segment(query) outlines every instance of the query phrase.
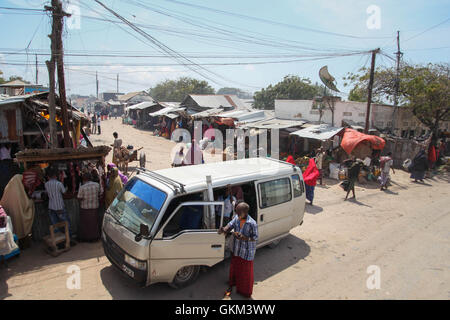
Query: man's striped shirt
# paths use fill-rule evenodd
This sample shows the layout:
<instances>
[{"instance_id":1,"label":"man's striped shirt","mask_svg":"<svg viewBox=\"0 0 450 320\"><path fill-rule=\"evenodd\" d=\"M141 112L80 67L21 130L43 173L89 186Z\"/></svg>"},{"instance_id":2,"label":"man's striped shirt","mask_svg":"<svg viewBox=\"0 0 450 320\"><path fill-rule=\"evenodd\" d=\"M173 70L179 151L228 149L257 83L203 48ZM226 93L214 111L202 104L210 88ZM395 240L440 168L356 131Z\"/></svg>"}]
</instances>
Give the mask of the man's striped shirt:
<instances>
[{"instance_id":1,"label":"man's striped shirt","mask_svg":"<svg viewBox=\"0 0 450 320\"><path fill-rule=\"evenodd\" d=\"M52 210L58 211L59 210L63 210L64 208L63 193L65 193L66 189L63 184L59 181L55 179L50 179L49 181L45 183L45 188L49 198L49 209Z\"/></svg>"}]
</instances>

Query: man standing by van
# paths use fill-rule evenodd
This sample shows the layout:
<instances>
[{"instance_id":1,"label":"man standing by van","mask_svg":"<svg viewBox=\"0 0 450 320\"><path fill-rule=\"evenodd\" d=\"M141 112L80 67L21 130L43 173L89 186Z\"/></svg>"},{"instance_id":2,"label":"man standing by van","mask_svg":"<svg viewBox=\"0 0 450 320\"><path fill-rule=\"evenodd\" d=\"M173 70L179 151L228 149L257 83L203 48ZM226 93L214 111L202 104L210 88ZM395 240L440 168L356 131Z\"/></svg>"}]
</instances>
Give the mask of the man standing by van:
<instances>
[{"instance_id":1,"label":"man standing by van","mask_svg":"<svg viewBox=\"0 0 450 320\"><path fill-rule=\"evenodd\" d=\"M234 241L233 254L231 261L229 276L229 288L227 289L226 296L230 296L233 285L236 285L237 291L239 293L246 297L250 298L252 294L254 281L253 266L253 262L256 249L256 245L258 238L258 229L256 221L248 215L249 209L249 204L242 202L236 206L236 215L226 226L219 229L219 234L233 230Z\"/></svg>"}]
</instances>

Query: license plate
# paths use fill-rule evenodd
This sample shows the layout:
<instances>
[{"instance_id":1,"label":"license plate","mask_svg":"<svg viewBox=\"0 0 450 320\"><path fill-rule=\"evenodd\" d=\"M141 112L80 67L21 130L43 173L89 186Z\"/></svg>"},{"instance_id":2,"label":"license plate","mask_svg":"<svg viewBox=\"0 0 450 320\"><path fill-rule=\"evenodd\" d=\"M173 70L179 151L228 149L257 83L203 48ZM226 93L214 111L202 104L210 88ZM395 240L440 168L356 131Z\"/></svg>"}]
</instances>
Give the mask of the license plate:
<instances>
[{"instance_id":1,"label":"license plate","mask_svg":"<svg viewBox=\"0 0 450 320\"><path fill-rule=\"evenodd\" d=\"M129 268L125 265L122 265L122 270L126 273L131 277L134 278L134 271Z\"/></svg>"}]
</instances>

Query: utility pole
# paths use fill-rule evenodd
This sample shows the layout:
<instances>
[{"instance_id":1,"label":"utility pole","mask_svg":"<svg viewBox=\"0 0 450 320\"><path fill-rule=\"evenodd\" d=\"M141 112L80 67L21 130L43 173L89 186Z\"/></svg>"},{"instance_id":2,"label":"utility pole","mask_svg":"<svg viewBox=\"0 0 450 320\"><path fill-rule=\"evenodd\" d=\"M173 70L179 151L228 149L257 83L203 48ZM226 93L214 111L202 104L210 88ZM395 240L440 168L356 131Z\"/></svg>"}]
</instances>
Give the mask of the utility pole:
<instances>
[{"instance_id":1,"label":"utility pole","mask_svg":"<svg viewBox=\"0 0 450 320\"><path fill-rule=\"evenodd\" d=\"M364 133L368 134L369 130L370 109L371 105L372 95L372 91L374 79L375 66L375 62L376 54L380 52L380 48L379 48L372 51L371 69L370 74L370 78L368 88L368 97L366 115L365 128Z\"/></svg>"},{"instance_id":2,"label":"utility pole","mask_svg":"<svg viewBox=\"0 0 450 320\"><path fill-rule=\"evenodd\" d=\"M403 54L400 50L400 31L397 31L397 52L395 53L397 57L396 64L396 75L394 91L394 109L392 123L392 133L394 133L395 125L397 119L398 111L398 94L400 81L399 77L400 71L400 61Z\"/></svg>"},{"instance_id":3,"label":"utility pole","mask_svg":"<svg viewBox=\"0 0 450 320\"><path fill-rule=\"evenodd\" d=\"M64 12L62 8L62 3L58 0L51 0L51 7L46 6L45 9L52 12L52 32L51 41L52 55L51 64L54 64L48 72L54 71L54 65L56 61L56 67L58 78L58 85L61 110L62 123L64 139L64 146L68 148L72 147L69 131L69 121L67 109L67 102L66 98L64 74L63 53L62 33L63 29L63 18L71 15ZM53 99L56 97L53 93ZM52 90L54 93L54 86Z\"/></svg>"},{"instance_id":4,"label":"utility pole","mask_svg":"<svg viewBox=\"0 0 450 320\"><path fill-rule=\"evenodd\" d=\"M46 61L46 63L49 75L49 93L48 97L49 103L49 120L50 148L55 149L58 145L58 143L55 116L56 118L55 88L55 57L57 49L56 48L56 19L53 13L52 28L52 32L49 36L51 40L51 57L50 61ZM54 7L45 6L46 11L54 12Z\"/></svg>"},{"instance_id":5,"label":"utility pole","mask_svg":"<svg viewBox=\"0 0 450 320\"><path fill-rule=\"evenodd\" d=\"M38 62L37 53L35 56L35 60L36 76L36 86L38 83Z\"/></svg>"},{"instance_id":6,"label":"utility pole","mask_svg":"<svg viewBox=\"0 0 450 320\"><path fill-rule=\"evenodd\" d=\"M119 74L117 74L117 93L119 93Z\"/></svg>"},{"instance_id":7,"label":"utility pole","mask_svg":"<svg viewBox=\"0 0 450 320\"><path fill-rule=\"evenodd\" d=\"M98 75L96 70L96 96L98 100L99 98L98 89L99 85L98 80Z\"/></svg>"}]
</instances>

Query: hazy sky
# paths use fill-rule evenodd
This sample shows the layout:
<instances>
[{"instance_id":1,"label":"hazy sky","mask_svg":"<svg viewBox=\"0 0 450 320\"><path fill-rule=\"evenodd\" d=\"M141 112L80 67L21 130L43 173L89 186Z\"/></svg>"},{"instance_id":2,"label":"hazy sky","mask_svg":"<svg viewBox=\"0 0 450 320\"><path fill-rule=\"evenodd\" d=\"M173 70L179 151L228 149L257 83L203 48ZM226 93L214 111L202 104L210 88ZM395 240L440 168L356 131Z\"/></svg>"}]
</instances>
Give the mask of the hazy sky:
<instances>
[{"instance_id":1,"label":"hazy sky","mask_svg":"<svg viewBox=\"0 0 450 320\"><path fill-rule=\"evenodd\" d=\"M391 57L396 50L396 31L401 31L401 49L404 53L404 60L411 63L448 62L450 50L450 1L386 0L331 1L323 0L230 0L226 1L210 0L100 0L107 6L146 32L152 38L144 37L125 24L110 22L119 20L93 0L71 1L71 10L75 14L64 34L64 44L66 51L66 84L69 94L95 94L95 71L99 71L99 92L116 90L116 73L120 76L119 91L124 92L144 90L163 80L189 76L208 80L215 89L225 86L238 87L251 92L279 81L289 73L319 81L318 70L325 64L336 79L338 88L345 93L350 89L343 86L342 77L348 72L354 72L365 65L369 67L369 54L361 54L346 56L379 47ZM35 82L35 53L49 54L50 17L39 11L0 9L0 36L2 40L0 52L0 68L6 77L19 75L30 81ZM42 8L51 1L29 0L0 0L0 7L17 8ZM47 55L39 55L39 83L49 84L45 64ZM377 65L392 65L393 61L386 56L377 55ZM166 46L162 52L154 43Z\"/></svg>"}]
</instances>

